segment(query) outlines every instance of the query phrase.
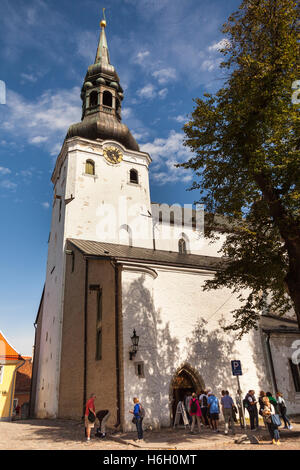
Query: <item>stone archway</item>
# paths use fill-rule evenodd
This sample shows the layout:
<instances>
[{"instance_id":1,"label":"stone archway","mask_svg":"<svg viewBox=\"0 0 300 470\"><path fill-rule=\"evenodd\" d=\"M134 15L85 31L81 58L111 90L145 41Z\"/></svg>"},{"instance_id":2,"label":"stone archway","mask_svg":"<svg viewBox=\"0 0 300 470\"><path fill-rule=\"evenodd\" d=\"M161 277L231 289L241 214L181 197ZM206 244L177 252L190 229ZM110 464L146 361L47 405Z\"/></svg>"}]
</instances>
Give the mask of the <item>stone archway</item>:
<instances>
[{"instance_id":1,"label":"stone archway","mask_svg":"<svg viewBox=\"0 0 300 470\"><path fill-rule=\"evenodd\" d=\"M177 406L178 402L184 400L184 397L187 392L195 392L198 396L200 393L200 391L205 389L205 385L203 380L200 374L192 367L188 364L182 364L176 371L170 384L170 389L169 393L170 399L170 419L171 425L173 424Z\"/></svg>"}]
</instances>

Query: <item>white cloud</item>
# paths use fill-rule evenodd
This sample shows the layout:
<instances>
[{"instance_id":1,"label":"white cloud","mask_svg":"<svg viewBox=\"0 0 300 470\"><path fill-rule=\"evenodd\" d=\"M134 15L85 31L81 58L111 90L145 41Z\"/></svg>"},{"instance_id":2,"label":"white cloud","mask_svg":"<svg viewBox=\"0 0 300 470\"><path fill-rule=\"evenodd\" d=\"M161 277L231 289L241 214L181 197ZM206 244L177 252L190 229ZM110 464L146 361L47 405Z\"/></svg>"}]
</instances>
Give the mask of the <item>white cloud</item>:
<instances>
[{"instance_id":1,"label":"white cloud","mask_svg":"<svg viewBox=\"0 0 300 470\"><path fill-rule=\"evenodd\" d=\"M168 92L168 89L166 88L162 89L158 92L159 97L163 99L165 98Z\"/></svg>"},{"instance_id":2,"label":"white cloud","mask_svg":"<svg viewBox=\"0 0 300 470\"><path fill-rule=\"evenodd\" d=\"M173 118L173 119L179 123L183 123L188 121L188 117L184 115L179 115Z\"/></svg>"},{"instance_id":3,"label":"white cloud","mask_svg":"<svg viewBox=\"0 0 300 470\"><path fill-rule=\"evenodd\" d=\"M218 68L222 60L223 59L214 59L210 58L203 61L201 65L201 70L211 72Z\"/></svg>"},{"instance_id":4,"label":"white cloud","mask_svg":"<svg viewBox=\"0 0 300 470\"><path fill-rule=\"evenodd\" d=\"M167 96L168 91L167 87L162 89L157 91L154 85L150 84L147 84L142 88L137 91L137 94L140 98L145 99L153 99L158 96L159 98L163 99Z\"/></svg>"},{"instance_id":5,"label":"white cloud","mask_svg":"<svg viewBox=\"0 0 300 470\"><path fill-rule=\"evenodd\" d=\"M174 68L168 67L170 68L159 69L152 73L153 76L157 79L159 84L164 84L177 78L176 74L176 70Z\"/></svg>"},{"instance_id":6,"label":"white cloud","mask_svg":"<svg viewBox=\"0 0 300 470\"><path fill-rule=\"evenodd\" d=\"M13 190L15 190L17 186L17 184L9 180L2 180L0 183L0 187L4 189Z\"/></svg>"},{"instance_id":7,"label":"white cloud","mask_svg":"<svg viewBox=\"0 0 300 470\"><path fill-rule=\"evenodd\" d=\"M139 89L137 93L141 98L152 99L156 96L156 93L155 88L152 84L148 84L143 87L144 88Z\"/></svg>"},{"instance_id":8,"label":"white cloud","mask_svg":"<svg viewBox=\"0 0 300 470\"><path fill-rule=\"evenodd\" d=\"M11 173L11 170L9 168L1 167L0 168L0 174L2 175L6 175Z\"/></svg>"},{"instance_id":9,"label":"white cloud","mask_svg":"<svg viewBox=\"0 0 300 470\"><path fill-rule=\"evenodd\" d=\"M32 74L22 73L21 72L21 76L23 80L23 81L27 81L33 83L35 83L38 79L38 77Z\"/></svg>"},{"instance_id":10,"label":"white cloud","mask_svg":"<svg viewBox=\"0 0 300 470\"><path fill-rule=\"evenodd\" d=\"M138 52L134 58L134 62L139 63L137 64L143 65L145 61L146 58L149 57L150 53L147 49L146 51L142 51Z\"/></svg>"},{"instance_id":11,"label":"white cloud","mask_svg":"<svg viewBox=\"0 0 300 470\"><path fill-rule=\"evenodd\" d=\"M46 91L34 101L29 101L21 95L11 90L7 91L7 103L5 110L0 107L0 137L3 130L6 138L8 133L13 136L15 141L21 140L25 140L32 145L42 145L45 150L50 152L59 151L60 147L68 129L71 124L79 121L81 117L81 108L80 91L79 87L75 87L69 90ZM3 117L1 120L1 112L3 110Z\"/></svg>"},{"instance_id":12,"label":"white cloud","mask_svg":"<svg viewBox=\"0 0 300 470\"><path fill-rule=\"evenodd\" d=\"M208 49L210 51L220 51L221 49L225 49L229 48L231 44L229 40L224 38L217 42L216 42L209 46Z\"/></svg>"},{"instance_id":13,"label":"white cloud","mask_svg":"<svg viewBox=\"0 0 300 470\"><path fill-rule=\"evenodd\" d=\"M172 130L167 138L156 138L153 142L149 142L141 146L141 150L150 154L154 164L150 172L151 177L153 181L160 185L172 182L172 183L181 181L186 182L191 181L192 177L192 171L174 167L176 163L181 163L188 160L191 156L191 154L187 147L183 146L183 134Z\"/></svg>"},{"instance_id":14,"label":"white cloud","mask_svg":"<svg viewBox=\"0 0 300 470\"><path fill-rule=\"evenodd\" d=\"M50 206L49 202L44 202L40 204L44 207L42 208L48 209Z\"/></svg>"},{"instance_id":15,"label":"white cloud","mask_svg":"<svg viewBox=\"0 0 300 470\"><path fill-rule=\"evenodd\" d=\"M30 138L30 143L35 144L39 144L43 142L46 142L48 139L48 137L38 136L36 136L31 139Z\"/></svg>"}]
</instances>

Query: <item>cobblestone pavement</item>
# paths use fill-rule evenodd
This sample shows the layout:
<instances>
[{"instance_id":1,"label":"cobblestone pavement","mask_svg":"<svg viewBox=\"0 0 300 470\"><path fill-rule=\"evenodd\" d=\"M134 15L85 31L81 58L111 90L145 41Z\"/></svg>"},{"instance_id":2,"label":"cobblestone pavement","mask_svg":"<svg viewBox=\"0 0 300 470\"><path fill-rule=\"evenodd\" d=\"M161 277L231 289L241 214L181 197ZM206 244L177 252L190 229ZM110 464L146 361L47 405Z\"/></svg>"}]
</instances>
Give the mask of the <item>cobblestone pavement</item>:
<instances>
[{"instance_id":1,"label":"cobblestone pavement","mask_svg":"<svg viewBox=\"0 0 300 470\"><path fill-rule=\"evenodd\" d=\"M137 436L136 432L121 433L110 431L105 439L99 439L92 434L90 443L85 441L83 422L62 419L52 420L22 420L10 422L0 422L0 450L111 450L136 450L140 449L153 450L211 450L300 450L300 423L293 423L293 430L280 430L281 440L281 447L271 445L269 435L263 427L258 431L252 432L248 431L248 436L257 436L258 444L250 443L236 444L233 439L240 438L243 434L239 428L235 437L230 434L224 436L224 428L220 425L220 432L216 434L210 430L202 429L200 433L192 434L183 428L166 428L159 431L144 431L144 444L140 444L135 441Z\"/></svg>"}]
</instances>

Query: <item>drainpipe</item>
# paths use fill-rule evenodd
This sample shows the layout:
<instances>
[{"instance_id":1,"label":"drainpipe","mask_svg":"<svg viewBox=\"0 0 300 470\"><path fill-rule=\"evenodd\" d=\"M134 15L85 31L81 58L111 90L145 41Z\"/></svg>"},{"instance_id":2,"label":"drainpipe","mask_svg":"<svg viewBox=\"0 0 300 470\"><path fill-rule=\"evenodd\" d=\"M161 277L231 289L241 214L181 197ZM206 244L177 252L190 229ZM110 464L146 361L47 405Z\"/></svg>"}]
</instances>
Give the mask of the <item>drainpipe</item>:
<instances>
[{"instance_id":1,"label":"drainpipe","mask_svg":"<svg viewBox=\"0 0 300 470\"><path fill-rule=\"evenodd\" d=\"M120 412L121 412L120 385L120 372L119 349L119 289L120 291L119 282L119 271L117 263L114 263L115 271L115 339L116 349L115 347L116 355L116 377L117 399L117 418L116 427L120 426L121 421Z\"/></svg>"},{"instance_id":2,"label":"drainpipe","mask_svg":"<svg viewBox=\"0 0 300 470\"><path fill-rule=\"evenodd\" d=\"M26 361L22 358L19 355L19 360L23 361L15 368L13 375L12 386L10 401L9 414L9 418L11 418L13 398L14 396L15 387L15 383L16 373L18 369L22 367L25 363Z\"/></svg>"},{"instance_id":3,"label":"drainpipe","mask_svg":"<svg viewBox=\"0 0 300 470\"><path fill-rule=\"evenodd\" d=\"M273 388L273 392L276 393L277 391L277 384L274 366L270 344L270 339L271 333L272 332L263 330L263 331L266 336L266 343L267 353L271 371L271 377Z\"/></svg>"},{"instance_id":4,"label":"drainpipe","mask_svg":"<svg viewBox=\"0 0 300 470\"><path fill-rule=\"evenodd\" d=\"M83 414L82 419L84 419L86 402L87 402L87 309L88 287L88 258L85 258L85 287L84 308L84 362L83 393Z\"/></svg>"},{"instance_id":5,"label":"drainpipe","mask_svg":"<svg viewBox=\"0 0 300 470\"><path fill-rule=\"evenodd\" d=\"M35 337L33 350L32 359L32 373L30 385L30 391L29 406L29 410L28 415L30 418L34 417L33 402L33 382L34 376L33 378L34 366L35 353L36 345L37 328L37 324L35 323L34 322L35 333Z\"/></svg>"}]
</instances>

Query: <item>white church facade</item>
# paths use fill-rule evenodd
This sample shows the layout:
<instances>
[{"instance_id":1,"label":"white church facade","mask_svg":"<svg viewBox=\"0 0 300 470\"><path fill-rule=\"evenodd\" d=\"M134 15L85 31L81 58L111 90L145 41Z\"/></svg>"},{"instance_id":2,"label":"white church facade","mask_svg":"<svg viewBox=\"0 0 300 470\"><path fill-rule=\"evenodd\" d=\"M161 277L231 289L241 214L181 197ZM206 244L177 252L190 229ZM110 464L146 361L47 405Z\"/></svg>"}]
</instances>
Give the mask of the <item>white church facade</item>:
<instances>
[{"instance_id":1,"label":"white church facade","mask_svg":"<svg viewBox=\"0 0 300 470\"><path fill-rule=\"evenodd\" d=\"M96 394L96 409L110 409L110 424L119 426L125 430L132 429L130 410L134 396L139 397L146 410L144 422L157 428L172 425L177 402L188 391L209 388L219 395L222 389L229 389L235 397L237 386L231 371L231 360L241 359L243 371L240 381L244 395L248 390L281 391L285 396L290 414L300 413L300 367L292 361L292 345L300 336L294 316L284 318L262 315L259 329L251 332L238 342L235 332L224 332L222 324L230 322L233 310L239 306L238 298L228 289L203 291L203 285L222 266L223 260L219 252L224 235L220 224L220 240L213 245L203 238L203 215L201 211L184 210L152 203L150 195L149 174L152 156L142 151L121 118L122 89L118 75L110 62L105 33L105 22L103 21L95 62L88 69L81 92L83 107L82 121L70 126L52 174L54 193L45 285L37 317L31 405L31 415L40 418L81 418L86 401L92 392ZM134 329L139 339L137 351L133 351L131 339Z\"/></svg>"}]
</instances>

